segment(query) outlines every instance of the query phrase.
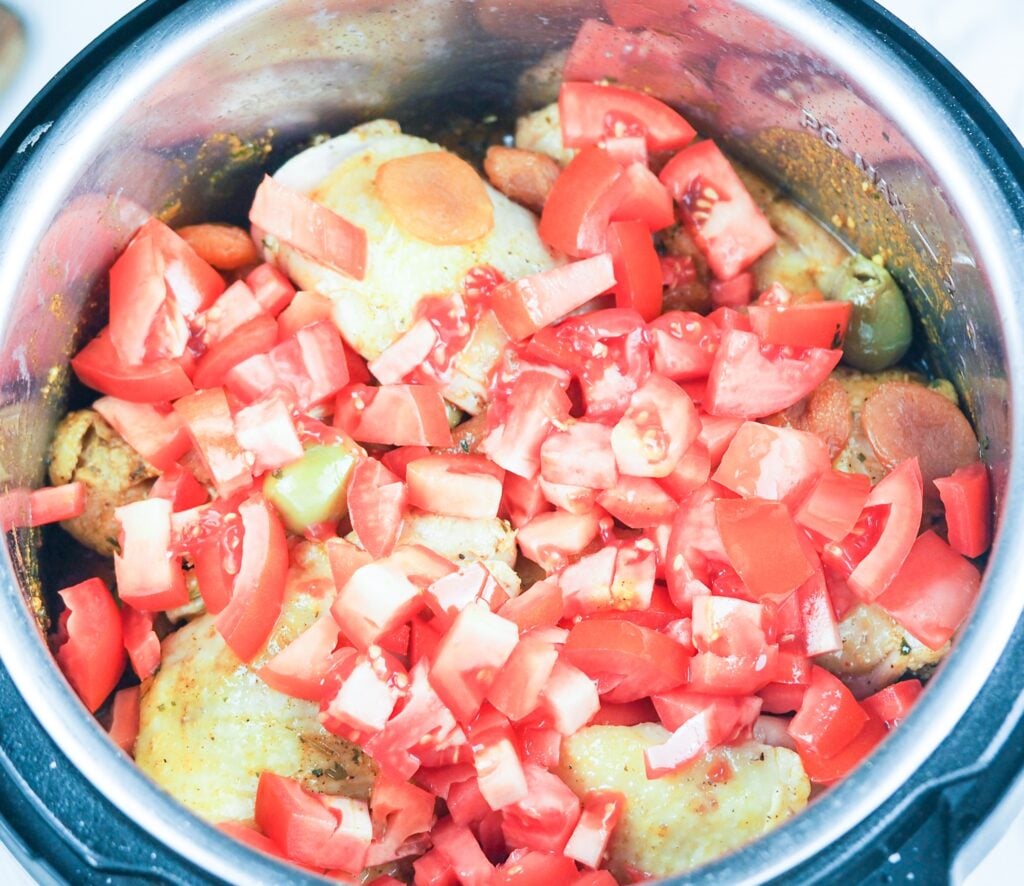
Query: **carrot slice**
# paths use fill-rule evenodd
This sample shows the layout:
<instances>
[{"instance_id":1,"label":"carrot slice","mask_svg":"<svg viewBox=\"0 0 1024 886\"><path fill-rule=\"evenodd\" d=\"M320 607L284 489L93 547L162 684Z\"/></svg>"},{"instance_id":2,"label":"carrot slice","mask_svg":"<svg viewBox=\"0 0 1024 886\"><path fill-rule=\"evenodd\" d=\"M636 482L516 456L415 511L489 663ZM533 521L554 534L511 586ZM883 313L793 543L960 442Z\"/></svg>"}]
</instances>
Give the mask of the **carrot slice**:
<instances>
[{"instance_id":1,"label":"carrot slice","mask_svg":"<svg viewBox=\"0 0 1024 886\"><path fill-rule=\"evenodd\" d=\"M396 158L385 163L378 169L375 179L377 193L400 227L408 234L436 245L461 245L477 240L489 233L494 225L494 212L485 185L474 169L465 161L446 151L437 151Z\"/></svg>"},{"instance_id":2,"label":"carrot slice","mask_svg":"<svg viewBox=\"0 0 1024 886\"><path fill-rule=\"evenodd\" d=\"M235 270L258 263L259 256L255 245L247 232L237 226L214 223L203 223L184 227L176 231L202 259L215 268L222 270Z\"/></svg>"}]
</instances>

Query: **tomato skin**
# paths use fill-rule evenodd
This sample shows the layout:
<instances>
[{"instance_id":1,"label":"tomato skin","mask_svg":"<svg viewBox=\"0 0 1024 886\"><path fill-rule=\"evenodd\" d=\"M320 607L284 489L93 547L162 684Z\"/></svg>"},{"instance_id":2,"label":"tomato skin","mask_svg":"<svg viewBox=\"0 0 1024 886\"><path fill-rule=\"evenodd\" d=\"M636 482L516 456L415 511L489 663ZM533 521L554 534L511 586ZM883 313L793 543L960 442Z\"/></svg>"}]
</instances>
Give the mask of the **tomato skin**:
<instances>
[{"instance_id":1,"label":"tomato skin","mask_svg":"<svg viewBox=\"0 0 1024 886\"><path fill-rule=\"evenodd\" d=\"M762 418L792 406L809 394L825 380L841 359L843 351L814 348L794 352L789 349L762 345L755 334L732 328L724 333L709 376L704 408L713 415L739 417L749 419Z\"/></svg>"},{"instance_id":2,"label":"tomato skin","mask_svg":"<svg viewBox=\"0 0 1024 886\"><path fill-rule=\"evenodd\" d=\"M660 178L680 206L681 214L695 240L704 253L715 276L721 280L730 280L776 243L777 237L728 161L712 140L708 140L691 146L676 154L662 170Z\"/></svg>"},{"instance_id":3,"label":"tomato skin","mask_svg":"<svg viewBox=\"0 0 1024 886\"><path fill-rule=\"evenodd\" d=\"M250 357L270 351L277 339L277 327L275 321L268 315L261 315L240 326L223 339L212 346L197 362L193 377L194 386L202 389L218 387L223 384L230 370Z\"/></svg>"},{"instance_id":4,"label":"tomato skin","mask_svg":"<svg viewBox=\"0 0 1024 886\"><path fill-rule=\"evenodd\" d=\"M551 189L541 215L538 232L544 242L567 255L578 257L598 254L605 251L607 227L613 214L626 190L620 183L623 173L622 167L601 148L592 146L582 149L563 170Z\"/></svg>"},{"instance_id":5,"label":"tomato skin","mask_svg":"<svg viewBox=\"0 0 1024 886\"><path fill-rule=\"evenodd\" d=\"M363 279L367 257L367 244L365 230L347 221L326 207L285 187L269 176L265 176L257 190L249 214L249 220L255 225L314 258L356 279Z\"/></svg>"},{"instance_id":6,"label":"tomato skin","mask_svg":"<svg viewBox=\"0 0 1024 886\"><path fill-rule=\"evenodd\" d=\"M87 386L104 394L137 403L153 403L171 401L195 392L195 388L181 361L162 359L132 366L121 361L110 339L109 327L105 327L71 361L71 366L80 380Z\"/></svg>"},{"instance_id":7,"label":"tomato skin","mask_svg":"<svg viewBox=\"0 0 1024 886\"><path fill-rule=\"evenodd\" d=\"M231 600L215 619L216 628L232 651L243 661L250 661L267 640L281 610L288 567L289 555L284 527L270 504L257 494L239 505L238 512L243 529L242 550L239 570L233 582Z\"/></svg>"},{"instance_id":8,"label":"tomato skin","mask_svg":"<svg viewBox=\"0 0 1024 886\"><path fill-rule=\"evenodd\" d=\"M718 500L715 504L716 520L729 561L753 594L758 598L783 599L811 577L815 568L800 542L797 529L784 504L754 499L744 500Z\"/></svg>"},{"instance_id":9,"label":"tomato skin","mask_svg":"<svg viewBox=\"0 0 1024 886\"><path fill-rule=\"evenodd\" d=\"M727 448L713 477L714 481L745 498L756 498L793 503L801 498L823 473L830 470L831 464L827 447L819 438L812 434L787 428L778 428L755 422L748 422L741 425Z\"/></svg>"},{"instance_id":10,"label":"tomato skin","mask_svg":"<svg viewBox=\"0 0 1024 886\"><path fill-rule=\"evenodd\" d=\"M348 492L348 510L353 529L361 544L372 557L377 559L388 556L394 550L408 503L408 487L376 459L368 457L357 461Z\"/></svg>"},{"instance_id":11,"label":"tomato skin","mask_svg":"<svg viewBox=\"0 0 1024 886\"><path fill-rule=\"evenodd\" d=\"M196 478L193 473L178 465L174 465L163 473L156 479L150 492L150 497L159 497L168 499L171 503L173 512L184 511L205 504L209 499L209 494L207 490Z\"/></svg>"},{"instance_id":12,"label":"tomato skin","mask_svg":"<svg viewBox=\"0 0 1024 886\"><path fill-rule=\"evenodd\" d=\"M814 751L813 746L798 748L805 771L812 782L818 784L830 784L844 777L858 765L877 745L886 735L886 726L873 715L869 714L866 722L850 743L832 757L824 757Z\"/></svg>"},{"instance_id":13,"label":"tomato skin","mask_svg":"<svg viewBox=\"0 0 1024 886\"><path fill-rule=\"evenodd\" d=\"M875 601L916 638L934 650L940 649L946 643L968 614L980 589L981 575L974 565L955 551L932 531L927 531L917 538L898 572L887 588Z\"/></svg>"},{"instance_id":14,"label":"tomato skin","mask_svg":"<svg viewBox=\"0 0 1024 886\"><path fill-rule=\"evenodd\" d=\"M856 566L847 579L850 588L865 602L872 602L888 588L895 578L915 542L923 510L923 482L917 459L913 458L900 464L873 488L865 503L865 511L871 507L889 506L889 513L879 538L872 549Z\"/></svg>"},{"instance_id":15,"label":"tomato skin","mask_svg":"<svg viewBox=\"0 0 1024 886\"><path fill-rule=\"evenodd\" d=\"M748 312L753 332L764 342L768 344L805 348L835 348L841 346L852 311L852 302L821 301L780 306L751 305Z\"/></svg>"},{"instance_id":16,"label":"tomato skin","mask_svg":"<svg viewBox=\"0 0 1024 886\"><path fill-rule=\"evenodd\" d=\"M697 133L690 124L667 105L650 95L619 87L577 82L564 82L559 93L559 106L564 145L575 148L595 144L605 138L625 133L644 136L650 151L679 149L691 142Z\"/></svg>"},{"instance_id":17,"label":"tomato skin","mask_svg":"<svg viewBox=\"0 0 1024 886\"><path fill-rule=\"evenodd\" d=\"M862 700L861 704L870 713L882 721L889 730L897 727L907 716L923 689L921 681L917 679L908 679L890 685Z\"/></svg>"},{"instance_id":18,"label":"tomato skin","mask_svg":"<svg viewBox=\"0 0 1024 886\"><path fill-rule=\"evenodd\" d=\"M646 321L654 320L661 312L662 300L662 278L660 262L647 225L640 221L615 221L610 224L608 234L608 246L612 259L615 282L616 307L636 309Z\"/></svg>"},{"instance_id":19,"label":"tomato skin","mask_svg":"<svg viewBox=\"0 0 1024 886\"><path fill-rule=\"evenodd\" d=\"M938 478L933 481L938 489L945 511L950 546L959 553L970 558L980 557L990 547L992 530L992 507L990 486L987 469L982 462L957 469L950 477Z\"/></svg>"},{"instance_id":20,"label":"tomato skin","mask_svg":"<svg viewBox=\"0 0 1024 886\"><path fill-rule=\"evenodd\" d=\"M617 285L612 256L604 251L568 264L502 284L492 293L492 307L502 327L513 341L519 341L562 317Z\"/></svg>"},{"instance_id":21,"label":"tomato skin","mask_svg":"<svg viewBox=\"0 0 1024 886\"><path fill-rule=\"evenodd\" d=\"M671 195L657 177L648 167L645 159L627 163L620 182L625 192L611 216L611 222L635 221L641 222L651 234L670 226L675 222L675 211ZM609 154L614 157L613 139L605 142L605 147ZM664 283L664 267L660 258L658 264Z\"/></svg>"},{"instance_id":22,"label":"tomato skin","mask_svg":"<svg viewBox=\"0 0 1024 886\"><path fill-rule=\"evenodd\" d=\"M92 578L58 592L67 610L61 621L68 638L54 651L57 663L77 694L90 712L95 712L118 683L124 668L126 658L123 639L121 616L113 597L101 579Z\"/></svg>"},{"instance_id":23,"label":"tomato skin","mask_svg":"<svg viewBox=\"0 0 1024 886\"><path fill-rule=\"evenodd\" d=\"M687 680L689 656L683 648L660 632L621 620L584 619L571 628L564 652L567 660L597 681L603 701L617 703L634 701L646 696L676 688Z\"/></svg>"}]
</instances>

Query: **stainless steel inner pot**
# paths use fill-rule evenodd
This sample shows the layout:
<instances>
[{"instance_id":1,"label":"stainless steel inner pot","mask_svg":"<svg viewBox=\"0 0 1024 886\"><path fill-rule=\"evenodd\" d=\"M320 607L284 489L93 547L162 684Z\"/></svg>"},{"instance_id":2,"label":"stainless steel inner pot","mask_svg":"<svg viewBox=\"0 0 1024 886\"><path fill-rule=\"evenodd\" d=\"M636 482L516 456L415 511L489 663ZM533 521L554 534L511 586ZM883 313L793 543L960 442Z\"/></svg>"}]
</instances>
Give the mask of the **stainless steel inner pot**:
<instances>
[{"instance_id":1,"label":"stainless steel inner pot","mask_svg":"<svg viewBox=\"0 0 1024 886\"><path fill-rule=\"evenodd\" d=\"M873 836L871 821L892 823L926 791L965 776L951 763L924 785L914 780L949 749L949 735L962 736L965 713L993 681L998 661L1022 644L1010 641L1024 606L1024 554L1012 535L1022 518L1021 461L1022 337L1024 166L1019 147L981 100L941 59L871 3L851 0L508 0L152 0L94 46L16 124L0 152L0 295L4 339L0 353L0 481L11 487L41 482L47 439L65 403L68 357L99 322L104 271L146 211L176 221L235 216L263 170L273 169L310 138L380 114L394 115L410 128L456 109L469 117L509 113L552 94L562 57L551 55L574 44L567 75L579 79L613 78L664 98L768 176L787 183L794 196L865 254L882 256L909 292L929 343L928 358L963 393L996 481L1000 528L977 611L911 717L857 772L785 827L700 873L708 882L762 882L797 871L803 877L828 848ZM0 601L0 654L8 673L40 724L87 781L168 851L214 877L240 882L280 881L284 869L239 847L183 810L138 773L79 704L48 654L29 600L39 581L36 535L20 530L9 537ZM991 734L1020 717L1012 690L985 708Z\"/></svg>"}]
</instances>

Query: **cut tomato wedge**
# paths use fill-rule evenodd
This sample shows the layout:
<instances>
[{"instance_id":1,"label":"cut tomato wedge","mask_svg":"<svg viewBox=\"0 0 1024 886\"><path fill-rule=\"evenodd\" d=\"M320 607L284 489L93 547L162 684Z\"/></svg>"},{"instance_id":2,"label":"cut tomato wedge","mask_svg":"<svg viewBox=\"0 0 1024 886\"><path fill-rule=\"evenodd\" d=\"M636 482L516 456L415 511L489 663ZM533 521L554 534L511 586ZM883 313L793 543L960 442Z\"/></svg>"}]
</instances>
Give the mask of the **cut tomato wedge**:
<instances>
[{"instance_id":1,"label":"cut tomato wedge","mask_svg":"<svg viewBox=\"0 0 1024 886\"><path fill-rule=\"evenodd\" d=\"M853 307L852 302L823 301L782 306L751 305L748 310L752 330L766 344L806 348L841 349Z\"/></svg>"},{"instance_id":2,"label":"cut tomato wedge","mask_svg":"<svg viewBox=\"0 0 1024 886\"><path fill-rule=\"evenodd\" d=\"M239 568L233 582L230 601L215 619L216 628L232 651L243 661L250 661L266 642L281 611L289 558L285 530L274 510L262 496L256 495L239 505L238 513L242 526L242 548Z\"/></svg>"},{"instance_id":3,"label":"cut tomato wedge","mask_svg":"<svg viewBox=\"0 0 1024 886\"><path fill-rule=\"evenodd\" d=\"M66 607L60 618L58 635L59 643L54 654L59 666L73 688L90 712L95 712L117 685L125 666L125 654L120 613L112 595L101 579L93 578L58 592Z\"/></svg>"},{"instance_id":4,"label":"cut tomato wedge","mask_svg":"<svg viewBox=\"0 0 1024 886\"><path fill-rule=\"evenodd\" d=\"M561 252L574 257L593 256L606 250L607 230L612 215L619 206L629 187L622 181L624 173L623 167L599 147L589 146L580 151L563 171L553 185L542 211L538 232L543 241Z\"/></svg>"},{"instance_id":5,"label":"cut tomato wedge","mask_svg":"<svg viewBox=\"0 0 1024 886\"><path fill-rule=\"evenodd\" d=\"M775 244L777 236L753 200L732 166L713 141L707 140L691 146L675 155L663 169L660 178L679 205L682 217L698 245L702 249L715 276L722 281L733 278Z\"/></svg>"},{"instance_id":6,"label":"cut tomato wedge","mask_svg":"<svg viewBox=\"0 0 1024 886\"><path fill-rule=\"evenodd\" d=\"M343 428L355 439L361 442L404 446L409 445L449 448L453 445L443 400L437 388L425 385L383 385L376 387L361 385L350 385L339 393L335 415L335 426Z\"/></svg>"},{"instance_id":7,"label":"cut tomato wedge","mask_svg":"<svg viewBox=\"0 0 1024 886\"><path fill-rule=\"evenodd\" d=\"M344 219L326 207L282 185L270 176L265 176L255 195L248 217L253 224L297 249L351 277L362 280L365 272L367 247L365 231Z\"/></svg>"},{"instance_id":8,"label":"cut tomato wedge","mask_svg":"<svg viewBox=\"0 0 1024 886\"><path fill-rule=\"evenodd\" d=\"M120 552L113 554L118 593L122 601L143 611L162 611L184 605L188 602L188 593L180 560L171 552L171 503L165 499L151 498L132 502L115 509L114 515L121 527Z\"/></svg>"},{"instance_id":9,"label":"cut tomato wedge","mask_svg":"<svg viewBox=\"0 0 1024 886\"><path fill-rule=\"evenodd\" d=\"M688 395L675 383L657 374L653 374L632 395L625 413L612 429L611 446L619 472L632 477L666 477L672 472L683 455L699 434L700 424L697 411Z\"/></svg>"},{"instance_id":10,"label":"cut tomato wedge","mask_svg":"<svg viewBox=\"0 0 1024 886\"><path fill-rule=\"evenodd\" d=\"M816 348L800 350L763 345L755 335L735 328L724 333L710 373L703 407L712 414L752 419L761 418L792 406L808 395L826 379L842 357L842 351Z\"/></svg>"},{"instance_id":11,"label":"cut tomato wedge","mask_svg":"<svg viewBox=\"0 0 1024 886\"><path fill-rule=\"evenodd\" d=\"M991 545L992 504L988 472L985 464L977 463L957 469L951 476L934 480L944 507L950 546L965 557L975 558L981 556Z\"/></svg>"},{"instance_id":12,"label":"cut tomato wedge","mask_svg":"<svg viewBox=\"0 0 1024 886\"><path fill-rule=\"evenodd\" d=\"M71 361L72 369L85 385L104 394L137 403L151 403L168 402L193 393L195 388L181 360L161 359L137 365L129 365L121 360L111 341L108 326L86 345Z\"/></svg>"},{"instance_id":13,"label":"cut tomato wedge","mask_svg":"<svg viewBox=\"0 0 1024 886\"><path fill-rule=\"evenodd\" d=\"M407 479L410 505L428 512L453 516L480 519L495 518L501 502L504 471L482 456L468 455L430 455L412 462L407 466Z\"/></svg>"},{"instance_id":14,"label":"cut tomato wedge","mask_svg":"<svg viewBox=\"0 0 1024 886\"><path fill-rule=\"evenodd\" d=\"M252 484L251 466L235 435L234 421L226 395L222 388L213 388L184 397L174 402L174 410L181 418L220 496L228 498Z\"/></svg>"},{"instance_id":15,"label":"cut tomato wedge","mask_svg":"<svg viewBox=\"0 0 1024 886\"><path fill-rule=\"evenodd\" d=\"M135 451L151 464L163 471L169 470L191 447L191 442L180 416L163 403L160 407L150 404L136 403L108 396L99 398L94 402L93 407Z\"/></svg>"},{"instance_id":16,"label":"cut tomato wedge","mask_svg":"<svg viewBox=\"0 0 1024 886\"><path fill-rule=\"evenodd\" d=\"M610 224L608 235L608 246L612 259L615 282L616 307L636 309L647 322L660 315L662 302L662 278L660 262L647 225L640 221L615 221Z\"/></svg>"},{"instance_id":17,"label":"cut tomato wedge","mask_svg":"<svg viewBox=\"0 0 1024 886\"><path fill-rule=\"evenodd\" d=\"M559 94L559 107L563 141L566 147L577 148L595 144L609 137L642 136L651 151L672 150L684 147L692 141L697 132L684 118L667 105L650 95L621 87L577 82L567 82L562 84Z\"/></svg>"},{"instance_id":18,"label":"cut tomato wedge","mask_svg":"<svg viewBox=\"0 0 1024 886\"><path fill-rule=\"evenodd\" d=\"M396 544L408 503L408 488L400 480L376 459L366 458L356 464L348 494L348 510L353 529L365 549L375 558L385 557L391 553Z\"/></svg>"}]
</instances>

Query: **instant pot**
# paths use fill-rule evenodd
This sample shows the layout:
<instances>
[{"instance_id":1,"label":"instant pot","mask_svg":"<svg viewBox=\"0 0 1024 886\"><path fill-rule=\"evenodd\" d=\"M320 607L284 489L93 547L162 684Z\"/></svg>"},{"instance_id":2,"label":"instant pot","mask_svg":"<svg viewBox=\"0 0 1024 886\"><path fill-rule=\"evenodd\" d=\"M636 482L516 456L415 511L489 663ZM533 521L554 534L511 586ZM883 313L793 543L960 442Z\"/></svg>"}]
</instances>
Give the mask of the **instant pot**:
<instances>
[{"instance_id":1,"label":"instant pot","mask_svg":"<svg viewBox=\"0 0 1024 886\"><path fill-rule=\"evenodd\" d=\"M207 218L236 220L261 175L321 135L382 114L396 117L412 132L438 118L505 118L554 96L563 63L572 79L609 78L654 93L770 178L862 252L881 256L908 293L929 347L918 357L956 384L978 432L997 492L998 531L977 608L908 720L856 772L779 830L686 878L688 882L943 881L976 862L991 822L1020 801L1024 745L1024 548L1014 536L1024 510L1024 357L1021 295L1024 291L1024 152L990 108L940 56L877 6L861 0L150 0L93 43L25 111L0 144L0 479L6 489L42 482L46 445L69 392L68 356L101 324L104 272L142 218L151 211L180 224ZM50 656L38 619L44 612L46 575L76 569L30 530L8 532L0 594L0 836L37 879L76 882L270 882L314 880L234 843L187 812L141 775L79 703Z\"/></svg>"}]
</instances>

